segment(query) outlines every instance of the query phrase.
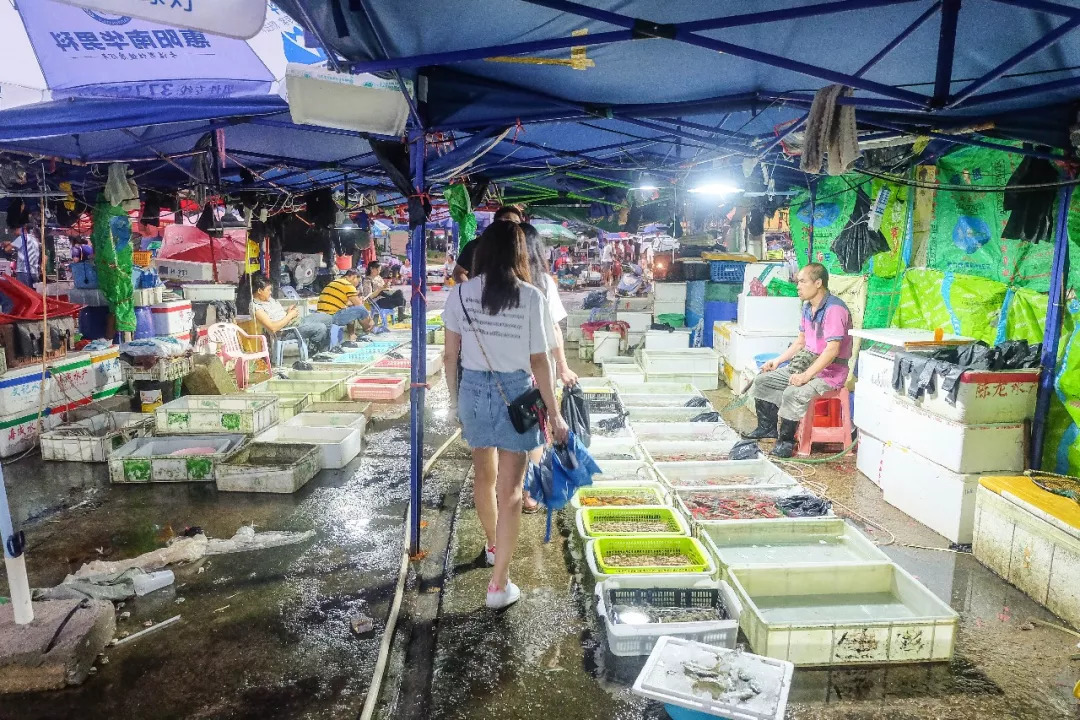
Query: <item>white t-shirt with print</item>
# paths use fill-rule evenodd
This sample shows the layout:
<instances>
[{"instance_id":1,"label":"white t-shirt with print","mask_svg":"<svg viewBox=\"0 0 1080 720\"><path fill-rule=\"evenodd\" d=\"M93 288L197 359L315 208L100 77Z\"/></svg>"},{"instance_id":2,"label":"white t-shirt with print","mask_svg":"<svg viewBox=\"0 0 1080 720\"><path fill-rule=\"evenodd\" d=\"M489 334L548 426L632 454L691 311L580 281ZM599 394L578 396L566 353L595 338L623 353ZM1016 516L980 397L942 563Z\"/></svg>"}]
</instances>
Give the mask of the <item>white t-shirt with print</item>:
<instances>
[{"instance_id":1,"label":"white t-shirt with print","mask_svg":"<svg viewBox=\"0 0 1080 720\"><path fill-rule=\"evenodd\" d=\"M568 316L568 314L561 300L556 282L551 275L545 275L546 285L547 285L546 296L548 303L548 308L550 315L550 322L555 323L559 323Z\"/></svg>"},{"instance_id":2,"label":"white t-shirt with print","mask_svg":"<svg viewBox=\"0 0 1080 720\"><path fill-rule=\"evenodd\" d=\"M452 288L446 300L443 318L445 328L462 336L461 358L464 369L484 371L491 370L498 372L531 371L530 355L548 352L554 345L552 322L545 311L543 296L537 288L524 283L520 283L520 302L518 307L504 310L497 315L489 315L480 304L484 278L480 276ZM463 302L473 323L468 322L462 308Z\"/></svg>"}]
</instances>

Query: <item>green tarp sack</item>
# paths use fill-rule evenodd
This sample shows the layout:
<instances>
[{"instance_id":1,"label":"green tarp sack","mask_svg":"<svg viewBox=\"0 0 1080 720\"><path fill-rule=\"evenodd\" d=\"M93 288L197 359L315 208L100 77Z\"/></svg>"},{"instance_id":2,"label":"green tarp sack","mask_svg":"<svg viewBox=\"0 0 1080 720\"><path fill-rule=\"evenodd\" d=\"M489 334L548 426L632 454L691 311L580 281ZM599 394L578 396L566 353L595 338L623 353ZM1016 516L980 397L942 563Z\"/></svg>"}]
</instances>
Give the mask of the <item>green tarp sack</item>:
<instances>
[{"instance_id":1,"label":"green tarp sack","mask_svg":"<svg viewBox=\"0 0 1080 720\"><path fill-rule=\"evenodd\" d=\"M451 217L459 226L459 249L476 237L477 223L475 215L472 211L469 194L464 184L459 183L445 187L444 196L448 204Z\"/></svg>"},{"instance_id":2,"label":"green tarp sack","mask_svg":"<svg viewBox=\"0 0 1080 720\"><path fill-rule=\"evenodd\" d=\"M121 207L111 206L100 197L93 214L91 241L94 251L94 262L98 277L99 288L106 299L115 318L117 332L133 332L137 329L134 309L132 276L133 262L130 220L127 214Z\"/></svg>"}]
</instances>

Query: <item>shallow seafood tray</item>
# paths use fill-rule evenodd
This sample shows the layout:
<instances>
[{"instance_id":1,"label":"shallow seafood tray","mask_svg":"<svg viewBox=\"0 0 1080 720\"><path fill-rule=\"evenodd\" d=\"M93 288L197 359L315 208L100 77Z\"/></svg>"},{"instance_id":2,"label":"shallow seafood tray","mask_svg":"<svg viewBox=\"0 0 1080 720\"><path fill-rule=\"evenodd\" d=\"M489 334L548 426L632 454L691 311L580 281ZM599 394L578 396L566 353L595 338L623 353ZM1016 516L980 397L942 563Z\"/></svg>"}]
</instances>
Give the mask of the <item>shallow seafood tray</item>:
<instances>
[{"instance_id":1,"label":"shallow seafood tray","mask_svg":"<svg viewBox=\"0 0 1080 720\"><path fill-rule=\"evenodd\" d=\"M665 704L666 711L675 720L687 720L712 717L740 720L784 720L794 669L793 663L700 643L677 637L660 637L633 686L633 693Z\"/></svg>"},{"instance_id":2,"label":"shallow seafood tray","mask_svg":"<svg viewBox=\"0 0 1080 720\"><path fill-rule=\"evenodd\" d=\"M326 412L318 411L314 412L306 411L280 423L285 426L315 428L320 427L345 428L359 431L362 436L365 431L367 420L366 415L362 413L342 412Z\"/></svg>"},{"instance_id":3,"label":"shallow seafood tray","mask_svg":"<svg viewBox=\"0 0 1080 720\"><path fill-rule=\"evenodd\" d=\"M652 466L643 460L603 460L598 462L602 472L598 475L593 475L593 485L642 480L650 482L656 482L660 479Z\"/></svg>"},{"instance_id":4,"label":"shallow seafood tray","mask_svg":"<svg viewBox=\"0 0 1080 720\"><path fill-rule=\"evenodd\" d=\"M745 488L784 487L796 485L796 480L765 458L760 457L750 460L703 462L668 462L656 463L654 467L662 482L674 490L699 490Z\"/></svg>"},{"instance_id":5,"label":"shallow seafood tray","mask_svg":"<svg viewBox=\"0 0 1080 720\"><path fill-rule=\"evenodd\" d=\"M637 442L632 438L623 437L617 438L598 437L594 436L591 441L589 448L589 452L598 463L603 460L643 460L644 456Z\"/></svg>"},{"instance_id":6,"label":"shallow seafood tray","mask_svg":"<svg viewBox=\"0 0 1080 720\"><path fill-rule=\"evenodd\" d=\"M725 523L731 520L770 520L804 516L817 517L831 514L831 505L826 501L820 499L800 485L783 488L758 488L691 490L680 490L675 493L676 505L696 525L707 523ZM785 501L792 502L796 498L806 498L809 502L801 511L805 515L799 515L799 509L782 510L781 506Z\"/></svg>"},{"instance_id":7,"label":"shallow seafood tray","mask_svg":"<svg viewBox=\"0 0 1080 720\"><path fill-rule=\"evenodd\" d=\"M591 413L589 418L592 437L625 438L633 438L634 436L628 417L620 413ZM615 425L614 429L608 429Z\"/></svg>"},{"instance_id":8,"label":"shallow seafood tray","mask_svg":"<svg viewBox=\"0 0 1080 720\"><path fill-rule=\"evenodd\" d=\"M714 561L698 539L687 537L656 537L640 536L591 538L586 544L585 553L590 570L597 580L617 575L653 575L657 574L712 575L715 571ZM627 564L622 561L628 558L636 560L635 564Z\"/></svg>"},{"instance_id":9,"label":"shallow seafood tray","mask_svg":"<svg viewBox=\"0 0 1080 720\"><path fill-rule=\"evenodd\" d=\"M663 440L654 438L641 441L642 448L651 460L656 463L700 461L725 461L729 459L730 450L742 439L735 434L724 434L719 439L711 440Z\"/></svg>"},{"instance_id":10,"label":"shallow seafood tray","mask_svg":"<svg viewBox=\"0 0 1080 720\"><path fill-rule=\"evenodd\" d=\"M607 644L613 656L647 656L661 636L674 636L728 648L735 648L741 607L727 582L699 578L672 576L624 576L610 577L596 585L597 614L605 619ZM648 610L687 608L713 611L715 618L687 621L651 621Z\"/></svg>"},{"instance_id":11,"label":"shallow seafood tray","mask_svg":"<svg viewBox=\"0 0 1080 720\"><path fill-rule=\"evenodd\" d=\"M634 382L616 377L612 378L620 394L636 395L640 394L657 395L655 394L701 396L702 394L692 383L650 382Z\"/></svg>"},{"instance_id":12,"label":"shallow seafood tray","mask_svg":"<svg viewBox=\"0 0 1080 720\"><path fill-rule=\"evenodd\" d=\"M683 423L690 422L701 415L715 412L711 404L705 407L647 407L627 405L626 409L629 414L632 423ZM723 421L718 417L703 424L714 424Z\"/></svg>"},{"instance_id":13,"label":"shallow seafood tray","mask_svg":"<svg viewBox=\"0 0 1080 720\"><path fill-rule=\"evenodd\" d=\"M216 480L218 490L231 492L290 493L296 492L315 476L321 468L321 453L319 447L314 444L253 442L226 458L218 467Z\"/></svg>"},{"instance_id":14,"label":"shallow seafood tray","mask_svg":"<svg viewBox=\"0 0 1080 720\"><path fill-rule=\"evenodd\" d=\"M627 508L619 507L588 507L578 510L576 514L576 523L579 536L584 539L600 537L643 535L651 537L678 536L690 536L690 530L684 518L672 507L650 507Z\"/></svg>"},{"instance_id":15,"label":"shallow seafood tray","mask_svg":"<svg viewBox=\"0 0 1080 720\"><path fill-rule=\"evenodd\" d=\"M695 405L687 403L701 403L704 397L699 391L695 394L683 393L677 393L669 394L660 392L626 393L620 390L618 395L624 406L647 407L701 407L703 411L715 409L706 401L700 405Z\"/></svg>"},{"instance_id":16,"label":"shallow seafood tray","mask_svg":"<svg viewBox=\"0 0 1080 720\"><path fill-rule=\"evenodd\" d=\"M322 380L295 380L291 378L287 380L272 379L254 385L247 389L249 393L283 396L292 396L311 395L311 401L330 402L344 399L346 394L345 381L340 379Z\"/></svg>"},{"instance_id":17,"label":"shallow seafood tray","mask_svg":"<svg viewBox=\"0 0 1080 720\"><path fill-rule=\"evenodd\" d=\"M667 492L659 482L651 481L627 481L620 483L608 483L579 488L571 498L571 506L575 509L590 507L670 506Z\"/></svg>"},{"instance_id":18,"label":"shallow seafood tray","mask_svg":"<svg viewBox=\"0 0 1080 720\"><path fill-rule=\"evenodd\" d=\"M826 517L822 518L796 518L767 522L730 520L721 524L701 524L699 537L717 560L721 570L731 567L770 565L801 566L808 565L840 565L889 562L889 558L859 530L845 522L842 518Z\"/></svg>"},{"instance_id":19,"label":"shallow seafood tray","mask_svg":"<svg viewBox=\"0 0 1080 720\"><path fill-rule=\"evenodd\" d=\"M345 427L310 427L280 424L255 437L255 442L305 444L318 446L321 454L321 467L329 469L339 469L346 466L359 454L362 444L363 430Z\"/></svg>"},{"instance_id":20,"label":"shallow seafood tray","mask_svg":"<svg viewBox=\"0 0 1080 720\"><path fill-rule=\"evenodd\" d=\"M122 412L104 412L91 417L58 427L41 435L41 452L43 460L78 462L106 462L110 455L132 439L149 435L154 425L154 417L140 413Z\"/></svg>"},{"instance_id":21,"label":"shallow seafood tray","mask_svg":"<svg viewBox=\"0 0 1080 720\"><path fill-rule=\"evenodd\" d=\"M956 613L899 566L889 563L859 565L784 567L769 566L731 568L727 578L743 606L740 625L755 652L786 660L800 666L843 665L868 663L945 661L952 658L958 621Z\"/></svg>"},{"instance_id":22,"label":"shallow seafood tray","mask_svg":"<svg viewBox=\"0 0 1080 720\"><path fill-rule=\"evenodd\" d=\"M648 422L632 420L632 427L636 436L641 440L663 440L680 442L687 441L706 441L710 443L720 442L733 445L742 439L738 432L731 428L725 422Z\"/></svg>"},{"instance_id":23,"label":"shallow seafood tray","mask_svg":"<svg viewBox=\"0 0 1080 720\"><path fill-rule=\"evenodd\" d=\"M162 482L214 482L217 468L224 459L242 445L246 438L239 434L216 434L167 437L145 437L133 439L112 453L108 460L110 481L115 484Z\"/></svg>"}]
</instances>

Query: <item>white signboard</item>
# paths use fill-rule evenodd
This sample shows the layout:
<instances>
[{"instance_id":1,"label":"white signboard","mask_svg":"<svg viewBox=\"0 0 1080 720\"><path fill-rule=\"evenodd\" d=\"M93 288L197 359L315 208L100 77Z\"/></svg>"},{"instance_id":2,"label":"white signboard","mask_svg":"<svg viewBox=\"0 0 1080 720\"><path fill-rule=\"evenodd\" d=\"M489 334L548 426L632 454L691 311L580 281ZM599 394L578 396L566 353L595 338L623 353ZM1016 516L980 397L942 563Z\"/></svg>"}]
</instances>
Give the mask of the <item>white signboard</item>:
<instances>
[{"instance_id":1,"label":"white signboard","mask_svg":"<svg viewBox=\"0 0 1080 720\"><path fill-rule=\"evenodd\" d=\"M86 9L88 13L100 12L106 17L133 17L157 22L167 26L192 29L232 38L250 39L258 35L264 25L267 9L267 0L59 0L65 3Z\"/></svg>"}]
</instances>

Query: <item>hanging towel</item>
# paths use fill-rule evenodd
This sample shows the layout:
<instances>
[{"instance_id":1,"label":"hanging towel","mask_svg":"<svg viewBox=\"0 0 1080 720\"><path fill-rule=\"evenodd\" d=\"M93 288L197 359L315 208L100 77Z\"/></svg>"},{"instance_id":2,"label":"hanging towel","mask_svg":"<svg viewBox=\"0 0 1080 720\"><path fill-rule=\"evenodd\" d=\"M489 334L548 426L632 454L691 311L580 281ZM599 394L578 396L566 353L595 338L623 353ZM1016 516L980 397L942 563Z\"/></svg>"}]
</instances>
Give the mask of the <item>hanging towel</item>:
<instances>
[{"instance_id":1,"label":"hanging towel","mask_svg":"<svg viewBox=\"0 0 1080 720\"><path fill-rule=\"evenodd\" d=\"M815 96L806 124L806 138L799 169L812 174L820 173L825 155L828 156L827 171L828 175L841 175L848 171L859 156L854 106L837 105L838 98L853 96L852 88L836 84L820 89Z\"/></svg>"}]
</instances>

